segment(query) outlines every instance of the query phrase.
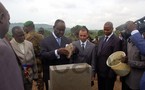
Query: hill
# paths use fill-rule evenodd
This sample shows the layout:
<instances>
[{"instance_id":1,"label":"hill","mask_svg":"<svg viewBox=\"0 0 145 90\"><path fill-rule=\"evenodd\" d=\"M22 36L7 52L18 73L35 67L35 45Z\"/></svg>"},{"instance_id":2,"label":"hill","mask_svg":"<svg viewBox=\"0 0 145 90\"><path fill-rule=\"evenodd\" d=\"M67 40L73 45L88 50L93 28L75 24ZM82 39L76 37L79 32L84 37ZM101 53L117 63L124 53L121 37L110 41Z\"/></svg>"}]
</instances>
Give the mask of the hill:
<instances>
[{"instance_id":1,"label":"hill","mask_svg":"<svg viewBox=\"0 0 145 90\"><path fill-rule=\"evenodd\" d=\"M41 27L42 27L47 30L52 30L53 26L52 25L44 24L35 24L36 31L37 30ZM14 26L18 26L23 27L23 23L11 23L9 29L11 30Z\"/></svg>"}]
</instances>

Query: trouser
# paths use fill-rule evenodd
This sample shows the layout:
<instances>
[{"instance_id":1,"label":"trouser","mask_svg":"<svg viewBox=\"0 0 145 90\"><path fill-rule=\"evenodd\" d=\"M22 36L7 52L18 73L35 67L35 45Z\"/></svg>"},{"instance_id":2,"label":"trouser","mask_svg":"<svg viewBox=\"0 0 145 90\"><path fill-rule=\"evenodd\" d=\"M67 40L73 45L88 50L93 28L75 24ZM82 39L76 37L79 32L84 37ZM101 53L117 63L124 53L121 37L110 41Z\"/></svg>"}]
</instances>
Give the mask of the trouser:
<instances>
[{"instance_id":1,"label":"trouser","mask_svg":"<svg viewBox=\"0 0 145 90\"><path fill-rule=\"evenodd\" d=\"M45 83L46 90L49 90L49 85L48 81L44 81Z\"/></svg>"},{"instance_id":2,"label":"trouser","mask_svg":"<svg viewBox=\"0 0 145 90\"><path fill-rule=\"evenodd\" d=\"M125 77L120 77L120 79L122 83L122 90L130 90L128 86L125 82L125 78L127 77L123 76Z\"/></svg>"},{"instance_id":3,"label":"trouser","mask_svg":"<svg viewBox=\"0 0 145 90\"><path fill-rule=\"evenodd\" d=\"M32 90L32 82L31 82L27 79L25 79L24 84L24 89L27 90Z\"/></svg>"},{"instance_id":4,"label":"trouser","mask_svg":"<svg viewBox=\"0 0 145 90\"><path fill-rule=\"evenodd\" d=\"M43 78L42 75L43 77L42 72L43 74L42 70L43 72L42 68L42 64L40 59L38 58L36 58L36 60L38 71L38 77L37 84L38 90L44 90L44 85Z\"/></svg>"},{"instance_id":5,"label":"trouser","mask_svg":"<svg viewBox=\"0 0 145 90\"><path fill-rule=\"evenodd\" d=\"M121 77L122 86L122 90L140 90L138 89L132 89L127 85L125 81L126 77L124 76L125 77Z\"/></svg>"},{"instance_id":6,"label":"trouser","mask_svg":"<svg viewBox=\"0 0 145 90\"><path fill-rule=\"evenodd\" d=\"M98 75L98 90L113 90L115 81L117 79L104 77Z\"/></svg>"}]
</instances>

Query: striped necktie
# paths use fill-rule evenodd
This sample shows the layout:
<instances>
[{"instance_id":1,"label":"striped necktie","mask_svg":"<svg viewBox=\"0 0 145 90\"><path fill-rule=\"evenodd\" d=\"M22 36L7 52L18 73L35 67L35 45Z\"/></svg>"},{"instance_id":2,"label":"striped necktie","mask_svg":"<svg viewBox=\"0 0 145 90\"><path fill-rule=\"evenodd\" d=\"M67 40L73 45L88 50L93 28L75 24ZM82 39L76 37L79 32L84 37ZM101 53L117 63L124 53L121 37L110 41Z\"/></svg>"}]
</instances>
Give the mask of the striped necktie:
<instances>
[{"instance_id":1,"label":"striped necktie","mask_svg":"<svg viewBox=\"0 0 145 90\"><path fill-rule=\"evenodd\" d=\"M82 50L84 50L84 43L81 44Z\"/></svg>"}]
</instances>

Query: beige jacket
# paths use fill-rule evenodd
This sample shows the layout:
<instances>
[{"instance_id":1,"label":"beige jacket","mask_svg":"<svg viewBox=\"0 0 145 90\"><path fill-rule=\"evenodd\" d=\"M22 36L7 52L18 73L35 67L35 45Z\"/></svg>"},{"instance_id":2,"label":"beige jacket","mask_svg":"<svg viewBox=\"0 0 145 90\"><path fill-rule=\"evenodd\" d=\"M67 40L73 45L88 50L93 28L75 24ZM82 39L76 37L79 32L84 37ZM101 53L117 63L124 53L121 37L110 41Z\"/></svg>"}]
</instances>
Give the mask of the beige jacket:
<instances>
[{"instance_id":1,"label":"beige jacket","mask_svg":"<svg viewBox=\"0 0 145 90\"><path fill-rule=\"evenodd\" d=\"M35 78L36 80L37 76L37 68L35 56L33 47L32 43L26 40L24 40L24 51L25 53L22 52L19 47L18 44L14 39L14 37L10 42L12 46L20 61L22 65L26 65L24 64L28 65L32 65L31 69L33 70L31 71L30 72L31 80Z\"/></svg>"}]
</instances>

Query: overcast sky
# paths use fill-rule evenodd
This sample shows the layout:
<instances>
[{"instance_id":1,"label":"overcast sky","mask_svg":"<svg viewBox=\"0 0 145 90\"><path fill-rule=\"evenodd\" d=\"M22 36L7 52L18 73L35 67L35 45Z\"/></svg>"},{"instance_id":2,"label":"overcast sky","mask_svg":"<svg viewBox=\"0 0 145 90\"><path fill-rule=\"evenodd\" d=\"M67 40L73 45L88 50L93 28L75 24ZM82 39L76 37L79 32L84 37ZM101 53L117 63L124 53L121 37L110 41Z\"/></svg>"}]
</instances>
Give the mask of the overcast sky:
<instances>
[{"instance_id":1,"label":"overcast sky","mask_svg":"<svg viewBox=\"0 0 145 90\"><path fill-rule=\"evenodd\" d=\"M11 18L11 23L20 22L24 22L28 20L31 20L35 22L33 23L40 23L53 25L56 19L63 19L65 22L67 27L71 27L70 28L76 25L85 25L90 29L102 29L105 22L108 21L112 21L115 27L119 25L124 23L129 20L133 20L133 21L142 17L145 16L145 10L144 12L145 6L145 0L1 0L1 1L7 9L9 11Z\"/></svg>"}]
</instances>

